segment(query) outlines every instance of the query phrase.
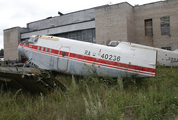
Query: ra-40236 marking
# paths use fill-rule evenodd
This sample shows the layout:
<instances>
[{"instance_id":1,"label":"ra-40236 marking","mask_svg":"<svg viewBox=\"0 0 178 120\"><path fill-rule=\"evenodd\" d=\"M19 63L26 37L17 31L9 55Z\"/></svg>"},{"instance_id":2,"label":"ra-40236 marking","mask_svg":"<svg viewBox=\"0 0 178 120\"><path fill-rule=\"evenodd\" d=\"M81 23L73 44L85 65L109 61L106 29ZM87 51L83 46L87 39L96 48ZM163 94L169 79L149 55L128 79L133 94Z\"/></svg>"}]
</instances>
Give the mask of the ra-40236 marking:
<instances>
[{"instance_id":1,"label":"ra-40236 marking","mask_svg":"<svg viewBox=\"0 0 178 120\"><path fill-rule=\"evenodd\" d=\"M101 58L108 60L111 60L119 62L121 58L120 56L113 55L107 54L103 54L102 53Z\"/></svg>"}]
</instances>

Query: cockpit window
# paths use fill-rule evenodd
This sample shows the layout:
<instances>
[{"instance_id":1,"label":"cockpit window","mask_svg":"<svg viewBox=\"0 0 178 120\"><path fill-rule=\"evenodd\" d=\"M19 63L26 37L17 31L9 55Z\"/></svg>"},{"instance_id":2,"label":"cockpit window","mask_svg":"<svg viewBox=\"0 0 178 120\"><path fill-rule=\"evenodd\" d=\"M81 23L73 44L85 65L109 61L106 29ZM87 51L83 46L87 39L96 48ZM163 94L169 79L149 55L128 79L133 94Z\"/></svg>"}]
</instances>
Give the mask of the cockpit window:
<instances>
[{"instance_id":1,"label":"cockpit window","mask_svg":"<svg viewBox=\"0 0 178 120\"><path fill-rule=\"evenodd\" d=\"M38 38L34 37L29 37L31 38L27 41L34 43L36 43L38 40Z\"/></svg>"},{"instance_id":2,"label":"cockpit window","mask_svg":"<svg viewBox=\"0 0 178 120\"><path fill-rule=\"evenodd\" d=\"M120 43L118 41L111 41L107 46L115 47Z\"/></svg>"}]
</instances>

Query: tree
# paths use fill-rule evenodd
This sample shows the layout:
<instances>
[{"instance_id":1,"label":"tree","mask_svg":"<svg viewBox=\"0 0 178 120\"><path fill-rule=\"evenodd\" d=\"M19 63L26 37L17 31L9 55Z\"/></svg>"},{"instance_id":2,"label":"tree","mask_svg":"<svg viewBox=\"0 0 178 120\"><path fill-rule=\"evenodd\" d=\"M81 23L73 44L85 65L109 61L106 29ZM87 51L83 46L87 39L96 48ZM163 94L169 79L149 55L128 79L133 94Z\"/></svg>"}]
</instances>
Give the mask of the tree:
<instances>
[{"instance_id":1,"label":"tree","mask_svg":"<svg viewBox=\"0 0 178 120\"><path fill-rule=\"evenodd\" d=\"M4 49L1 49L0 52L0 56L4 56Z\"/></svg>"}]
</instances>

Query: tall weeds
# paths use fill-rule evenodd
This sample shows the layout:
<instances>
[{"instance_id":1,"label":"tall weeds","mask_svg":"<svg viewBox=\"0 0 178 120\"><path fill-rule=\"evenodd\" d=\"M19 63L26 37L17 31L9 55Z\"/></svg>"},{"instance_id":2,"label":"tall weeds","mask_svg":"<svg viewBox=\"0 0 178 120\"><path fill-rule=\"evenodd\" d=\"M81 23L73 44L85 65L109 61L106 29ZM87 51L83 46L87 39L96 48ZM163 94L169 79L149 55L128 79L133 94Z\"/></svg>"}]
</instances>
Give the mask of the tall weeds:
<instances>
[{"instance_id":1,"label":"tall weeds","mask_svg":"<svg viewBox=\"0 0 178 120\"><path fill-rule=\"evenodd\" d=\"M65 83L68 88L68 91L64 93L58 88L46 95L40 94L32 94L19 90L13 90L5 91L2 89L0 89L0 114L1 112L0 119L25 119L29 120L36 119L41 119L54 120L58 119L63 120L84 120L82 119L91 120L105 119L122 120L133 120L137 119L141 120L150 119L156 120L163 119L174 119L178 114L178 68L167 68L161 67L157 69L157 78L151 78L128 80L124 80L118 76L117 80L113 80L108 77L104 79L99 78L95 75L94 77L90 75L86 77L68 76L64 75L60 76L57 76L57 79Z\"/></svg>"}]
</instances>

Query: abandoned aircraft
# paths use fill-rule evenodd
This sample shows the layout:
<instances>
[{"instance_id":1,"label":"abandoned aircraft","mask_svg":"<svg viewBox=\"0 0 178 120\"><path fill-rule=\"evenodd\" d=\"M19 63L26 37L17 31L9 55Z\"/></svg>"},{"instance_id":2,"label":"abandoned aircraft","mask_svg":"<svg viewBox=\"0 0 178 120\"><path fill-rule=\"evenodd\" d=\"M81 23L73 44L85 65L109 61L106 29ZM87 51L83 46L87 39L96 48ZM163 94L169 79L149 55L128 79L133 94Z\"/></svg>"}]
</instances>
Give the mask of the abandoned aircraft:
<instances>
[{"instance_id":1,"label":"abandoned aircraft","mask_svg":"<svg viewBox=\"0 0 178 120\"><path fill-rule=\"evenodd\" d=\"M136 77L156 77L156 67L157 51L154 49L149 49L148 47L132 45L131 43L121 42L115 47L108 46L85 42L63 38L51 36L37 35L33 35L29 40L21 42L18 47L19 53L24 56L26 56L32 65L37 66L41 69L43 69L55 71L62 72L75 75L88 75L88 72L90 69L99 76L109 75L110 77L117 78L118 76L123 77L128 77L133 75Z\"/></svg>"}]
</instances>

